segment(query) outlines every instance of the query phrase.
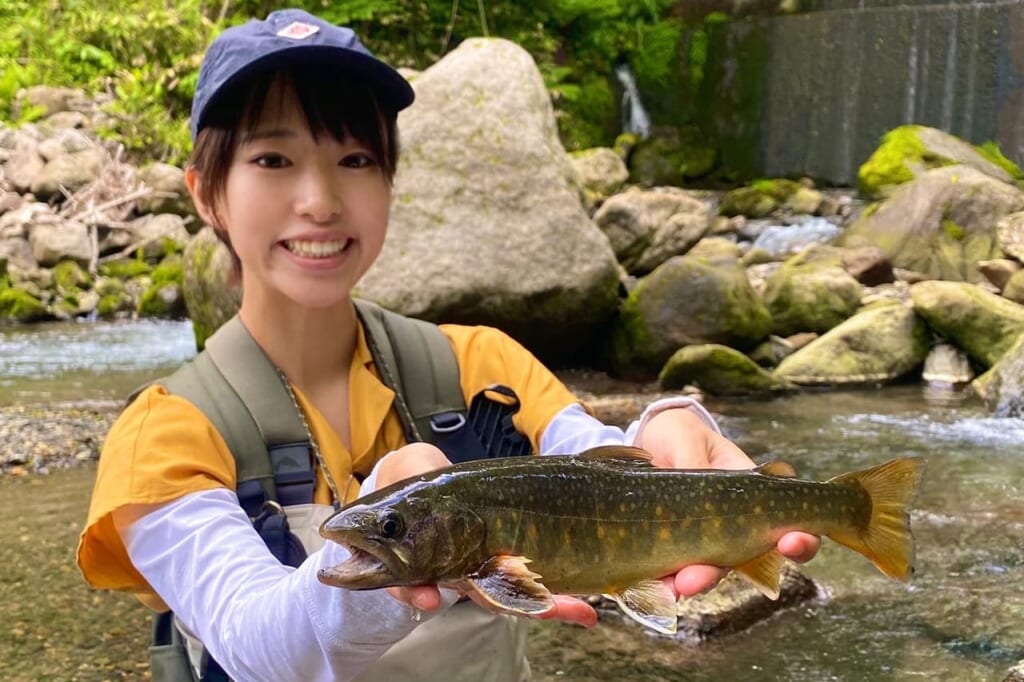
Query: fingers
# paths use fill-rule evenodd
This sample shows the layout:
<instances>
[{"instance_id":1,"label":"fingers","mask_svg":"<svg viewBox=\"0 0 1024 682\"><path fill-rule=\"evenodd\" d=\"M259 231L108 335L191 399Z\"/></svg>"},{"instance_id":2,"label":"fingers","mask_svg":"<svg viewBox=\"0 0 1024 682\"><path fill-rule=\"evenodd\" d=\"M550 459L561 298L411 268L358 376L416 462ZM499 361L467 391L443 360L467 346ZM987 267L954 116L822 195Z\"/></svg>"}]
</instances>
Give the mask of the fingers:
<instances>
[{"instance_id":1,"label":"fingers","mask_svg":"<svg viewBox=\"0 0 1024 682\"><path fill-rule=\"evenodd\" d=\"M692 597L704 592L716 586L721 579L726 575L727 571L718 567L706 565L691 565L680 570L674 577L673 586L676 592L681 596Z\"/></svg>"},{"instance_id":2,"label":"fingers","mask_svg":"<svg viewBox=\"0 0 1024 682\"><path fill-rule=\"evenodd\" d=\"M591 627L597 623L597 613L590 605L583 601L575 598L563 595L553 595L555 607L536 618L547 620L555 619L580 625L584 627Z\"/></svg>"},{"instance_id":3,"label":"fingers","mask_svg":"<svg viewBox=\"0 0 1024 682\"><path fill-rule=\"evenodd\" d=\"M419 475L451 464L440 449L432 445L424 443L414 443L403 447L386 455L378 464L377 481L377 490L395 482Z\"/></svg>"},{"instance_id":4,"label":"fingers","mask_svg":"<svg viewBox=\"0 0 1024 682\"><path fill-rule=\"evenodd\" d=\"M731 470L742 470L755 468L755 464L739 447L724 437L714 433L712 437L711 449L708 456L712 468Z\"/></svg>"},{"instance_id":5,"label":"fingers","mask_svg":"<svg viewBox=\"0 0 1024 682\"><path fill-rule=\"evenodd\" d=\"M816 554L820 546L820 538L814 535L802 532L791 532L783 536L779 541L777 545L778 551L788 558L800 563L804 563L812 559Z\"/></svg>"}]
</instances>

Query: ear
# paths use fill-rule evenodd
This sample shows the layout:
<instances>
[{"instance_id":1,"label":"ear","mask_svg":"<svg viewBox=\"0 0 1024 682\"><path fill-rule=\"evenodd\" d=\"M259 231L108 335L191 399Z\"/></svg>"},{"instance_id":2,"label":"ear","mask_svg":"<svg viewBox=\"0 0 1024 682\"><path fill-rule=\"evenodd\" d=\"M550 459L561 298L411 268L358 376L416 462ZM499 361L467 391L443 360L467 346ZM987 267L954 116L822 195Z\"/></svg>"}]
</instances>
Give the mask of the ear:
<instances>
[{"instance_id":1,"label":"ear","mask_svg":"<svg viewBox=\"0 0 1024 682\"><path fill-rule=\"evenodd\" d=\"M202 201L200 197L200 189L202 181L202 174L194 167L190 166L185 169L185 182L197 211L202 219L207 225L216 226L211 208Z\"/></svg>"}]
</instances>

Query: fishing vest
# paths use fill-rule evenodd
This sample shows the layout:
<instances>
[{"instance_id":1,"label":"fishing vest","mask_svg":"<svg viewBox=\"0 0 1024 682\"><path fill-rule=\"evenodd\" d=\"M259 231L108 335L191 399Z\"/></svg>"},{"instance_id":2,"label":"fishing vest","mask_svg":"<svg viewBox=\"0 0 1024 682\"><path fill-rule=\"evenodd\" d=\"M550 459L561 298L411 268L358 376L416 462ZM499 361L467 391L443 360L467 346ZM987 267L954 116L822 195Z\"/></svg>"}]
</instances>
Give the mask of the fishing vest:
<instances>
[{"instance_id":1,"label":"fishing vest","mask_svg":"<svg viewBox=\"0 0 1024 682\"><path fill-rule=\"evenodd\" d=\"M324 513L312 504L316 473L310 437L278 372L236 315L207 340L205 349L170 376L154 381L197 406L220 433L236 461L238 500L273 555L284 564L297 567L316 546L315 531ZM395 392L394 402L407 442L428 442L438 446L453 463L492 457L531 455L531 442L516 430L511 418L520 409L517 395L508 387L493 384L474 397L467 409L460 384L458 363L449 340L435 324L389 312L372 303L356 299L355 304L372 358L384 384ZM462 641L471 641L474 636L502 640L508 660L501 665L511 673L517 663L522 669L508 679L526 679L530 673L524 659L525 631L518 619L486 613L473 604L453 606L452 611L424 624L392 649L399 649L398 656L387 653L380 679L403 666L400 648L413 648L418 630L463 629ZM153 682L218 682L230 680L196 639L190 637L171 612L155 615L150 659ZM295 535L290 525L301 525L302 531ZM445 646L459 640L447 636ZM370 670L366 679L378 679ZM137 388L130 400L146 387Z\"/></svg>"}]
</instances>

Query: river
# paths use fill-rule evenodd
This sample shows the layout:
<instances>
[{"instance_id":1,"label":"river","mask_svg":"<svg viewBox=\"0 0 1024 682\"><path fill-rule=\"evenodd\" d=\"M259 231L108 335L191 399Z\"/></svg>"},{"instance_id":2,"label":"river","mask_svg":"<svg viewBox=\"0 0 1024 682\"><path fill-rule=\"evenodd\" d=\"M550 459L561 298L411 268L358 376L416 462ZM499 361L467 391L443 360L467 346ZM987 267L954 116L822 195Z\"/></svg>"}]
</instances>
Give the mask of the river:
<instances>
[{"instance_id":1,"label":"river","mask_svg":"<svg viewBox=\"0 0 1024 682\"><path fill-rule=\"evenodd\" d=\"M907 584L886 579L861 557L828 541L806 572L827 588L828 598L785 611L747 631L699 645L654 636L612 615L590 630L549 623L532 625L531 655L538 680L1000 680L1009 666L1024 658L1024 420L990 418L977 403L963 396L929 392L916 384L858 391L812 392L772 400L708 402L727 433L758 461L779 457L793 464L804 478L823 478L909 454L926 458L927 471L912 519L918 546L917 575ZM190 326L182 323L136 322L0 327L0 403L115 403L135 386L176 366L194 352Z\"/></svg>"}]
</instances>

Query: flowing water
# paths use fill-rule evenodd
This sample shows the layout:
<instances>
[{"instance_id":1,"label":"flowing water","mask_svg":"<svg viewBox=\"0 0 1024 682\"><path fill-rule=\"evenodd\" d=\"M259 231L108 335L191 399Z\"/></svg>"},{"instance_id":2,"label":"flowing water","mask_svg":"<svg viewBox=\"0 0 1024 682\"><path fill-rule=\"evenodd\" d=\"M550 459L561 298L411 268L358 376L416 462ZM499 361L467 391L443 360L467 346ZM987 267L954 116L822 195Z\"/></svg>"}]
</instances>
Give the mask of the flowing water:
<instances>
[{"instance_id":1,"label":"flowing water","mask_svg":"<svg viewBox=\"0 0 1024 682\"><path fill-rule=\"evenodd\" d=\"M0 326L0 405L39 403L78 403L100 401L122 401L130 391L147 381L169 372L195 353L195 343L190 322L135 321L131 322L74 322L11 326Z\"/></svg>"},{"instance_id":2,"label":"flowing water","mask_svg":"<svg viewBox=\"0 0 1024 682\"><path fill-rule=\"evenodd\" d=\"M708 402L727 433L758 461L779 457L792 463L804 478L824 478L900 456L917 455L927 459L927 471L912 519L918 546L917 574L909 584L888 580L858 555L827 541L806 572L827 588L829 598L787 610L744 632L699 645L658 637L612 615L590 630L549 623L532 624L531 657L538 680L1001 680L1007 668L1024 658L1024 420L990 418L979 405L960 397L929 393L916 385L863 391L813 392L765 401ZM137 322L0 328L0 403L117 401L138 384L167 372L194 352L188 324ZM90 485L91 469L81 469L81 486ZM78 509L69 523L80 523L85 509Z\"/></svg>"}]
</instances>

